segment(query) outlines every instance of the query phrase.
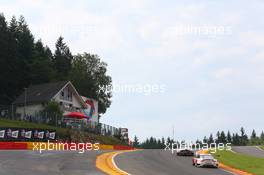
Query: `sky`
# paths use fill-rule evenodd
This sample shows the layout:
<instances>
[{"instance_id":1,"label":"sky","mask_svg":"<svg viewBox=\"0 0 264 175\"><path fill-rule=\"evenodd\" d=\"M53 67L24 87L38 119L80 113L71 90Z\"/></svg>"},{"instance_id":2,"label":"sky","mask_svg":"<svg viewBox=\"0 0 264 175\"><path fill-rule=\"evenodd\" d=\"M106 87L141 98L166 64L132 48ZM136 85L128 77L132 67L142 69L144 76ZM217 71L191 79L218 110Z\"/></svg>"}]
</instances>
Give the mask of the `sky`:
<instances>
[{"instance_id":1,"label":"sky","mask_svg":"<svg viewBox=\"0 0 264 175\"><path fill-rule=\"evenodd\" d=\"M174 127L174 138L180 140L195 140L220 130L235 132L244 126L249 135L254 127L259 134L263 130L264 116L264 24L263 16L264 12L264 1L260 0L245 1L225 0L220 1L200 0L179 1L161 0L110 0L106 1L98 0L53 1L49 0L12 0L0 0L0 10L9 21L13 15L18 16L23 15L36 39L40 39L54 51L56 39L61 35L74 54L86 52L99 55L102 60L108 63L108 74L113 78L114 88L112 105L102 117L101 122L118 127L125 127L129 129L129 134L131 138L136 135L142 140L149 136L162 137L172 136Z\"/></svg>"}]
</instances>

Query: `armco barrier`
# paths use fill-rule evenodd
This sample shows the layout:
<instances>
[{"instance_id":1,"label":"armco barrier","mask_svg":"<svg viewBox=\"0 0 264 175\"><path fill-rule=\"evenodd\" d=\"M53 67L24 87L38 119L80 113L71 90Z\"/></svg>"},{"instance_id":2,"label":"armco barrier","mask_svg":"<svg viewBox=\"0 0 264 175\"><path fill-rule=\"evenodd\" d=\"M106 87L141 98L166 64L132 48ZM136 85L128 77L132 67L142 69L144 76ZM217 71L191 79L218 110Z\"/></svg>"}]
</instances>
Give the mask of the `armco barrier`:
<instances>
[{"instance_id":1,"label":"armco barrier","mask_svg":"<svg viewBox=\"0 0 264 175\"><path fill-rule=\"evenodd\" d=\"M0 142L0 150L33 150L36 145L38 145L38 147L42 146L42 150L48 149L48 143L46 142ZM134 148L129 146L117 145L109 145L99 144L99 150L133 150ZM64 146L64 150L67 150L71 145L71 143L65 143ZM63 148L58 149L61 150L63 150Z\"/></svg>"},{"instance_id":2,"label":"armco barrier","mask_svg":"<svg viewBox=\"0 0 264 175\"><path fill-rule=\"evenodd\" d=\"M47 150L48 148L48 143L46 142L27 142L27 149L30 150L36 149L35 146L37 146L37 148L40 148L41 146L42 150Z\"/></svg>"},{"instance_id":3,"label":"armco barrier","mask_svg":"<svg viewBox=\"0 0 264 175\"><path fill-rule=\"evenodd\" d=\"M113 146L114 150L134 150L134 148L129 146L117 145L115 145Z\"/></svg>"},{"instance_id":4,"label":"armco barrier","mask_svg":"<svg viewBox=\"0 0 264 175\"><path fill-rule=\"evenodd\" d=\"M33 150L34 147L33 142L27 142L27 149L29 150Z\"/></svg>"},{"instance_id":5,"label":"armco barrier","mask_svg":"<svg viewBox=\"0 0 264 175\"><path fill-rule=\"evenodd\" d=\"M114 148L114 146L112 145L101 145L100 143L99 148L101 150L113 150Z\"/></svg>"},{"instance_id":6,"label":"armco barrier","mask_svg":"<svg viewBox=\"0 0 264 175\"><path fill-rule=\"evenodd\" d=\"M27 148L27 144L25 143L7 142L0 142L0 150L26 150Z\"/></svg>"},{"instance_id":7,"label":"armco barrier","mask_svg":"<svg viewBox=\"0 0 264 175\"><path fill-rule=\"evenodd\" d=\"M44 148L48 149L48 145L49 147L48 143L44 142L27 142L27 146L28 150L33 150L35 145L38 144L38 148L40 146L42 146L42 149L46 149ZM57 149L60 150L68 150L72 145L73 147L73 143L62 143L64 144L60 143L63 145L59 145L59 143L57 143ZM101 150L112 150L114 149L112 145L98 145L100 151ZM97 147L93 146L93 149L98 149ZM87 149L85 145L84 149ZM88 146L88 149L92 148ZM51 145L49 146L52 147ZM51 144L53 143L49 143Z\"/></svg>"}]
</instances>

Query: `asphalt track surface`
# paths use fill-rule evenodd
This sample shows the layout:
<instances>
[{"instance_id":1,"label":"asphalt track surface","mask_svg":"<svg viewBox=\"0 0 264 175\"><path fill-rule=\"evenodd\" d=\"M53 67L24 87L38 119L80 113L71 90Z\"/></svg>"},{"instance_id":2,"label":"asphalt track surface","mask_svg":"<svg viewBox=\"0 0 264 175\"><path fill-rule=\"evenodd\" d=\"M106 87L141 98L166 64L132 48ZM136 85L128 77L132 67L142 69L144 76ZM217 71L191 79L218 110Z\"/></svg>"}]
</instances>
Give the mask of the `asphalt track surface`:
<instances>
[{"instance_id":1,"label":"asphalt track surface","mask_svg":"<svg viewBox=\"0 0 264 175\"><path fill-rule=\"evenodd\" d=\"M199 168L192 166L191 157L180 157L175 155L168 151L162 150L138 150L140 151L129 152L120 154L115 157L114 160L116 164L120 169L125 171L130 174L135 175L230 175L232 174L220 169L210 168Z\"/></svg>"},{"instance_id":2,"label":"asphalt track surface","mask_svg":"<svg viewBox=\"0 0 264 175\"><path fill-rule=\"evenodd\" d=\"M41 154L36 151L0 151L0 175L106 175L96 168L95 164L96 156L103 152L99 151L86 151L85 153L81 154L77 152L65 151L53 151L45 152Z\"/></svg>"},{"instance_id":3,"label":"asphalt track surface","mask_svg":"<svg viewBox=\"0 0 264 175\"><path fill-rule=\"evenodd\" d=\"M237 153L248 155L261 158L264 158L264 150L262 150L259 148L255 146L234 146L236 147L232 147L232 150Z\"/></svg>"}]
</instances>

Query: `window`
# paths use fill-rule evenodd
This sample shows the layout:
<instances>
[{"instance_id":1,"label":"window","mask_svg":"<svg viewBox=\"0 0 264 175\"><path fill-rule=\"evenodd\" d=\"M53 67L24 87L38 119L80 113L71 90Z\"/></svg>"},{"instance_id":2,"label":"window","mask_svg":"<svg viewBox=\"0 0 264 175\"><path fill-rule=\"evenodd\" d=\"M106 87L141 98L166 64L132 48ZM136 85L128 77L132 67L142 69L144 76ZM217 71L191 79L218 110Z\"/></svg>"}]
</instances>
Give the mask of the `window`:
<instances>
[{"instance_id":1,"label":"window","mask_svg":"<svg viewBox=\"0 0 264 175\"><path fill-rule=\"evenodd\" d=\"M202 155L201 158L206 159L212 159L214 158L210 155Z\"/></svg>"},{"instance_id":2,"label":"window","mask_svg":"<svg viewBox=\"0 0 264 175\"><path fill-rule=\"evenodd\" d=\"M72 101L72 93L70 89L71 88L66 88L62 90L60 94L60 99L64 100L65 101Z\"/></svg>"}]
</instances>

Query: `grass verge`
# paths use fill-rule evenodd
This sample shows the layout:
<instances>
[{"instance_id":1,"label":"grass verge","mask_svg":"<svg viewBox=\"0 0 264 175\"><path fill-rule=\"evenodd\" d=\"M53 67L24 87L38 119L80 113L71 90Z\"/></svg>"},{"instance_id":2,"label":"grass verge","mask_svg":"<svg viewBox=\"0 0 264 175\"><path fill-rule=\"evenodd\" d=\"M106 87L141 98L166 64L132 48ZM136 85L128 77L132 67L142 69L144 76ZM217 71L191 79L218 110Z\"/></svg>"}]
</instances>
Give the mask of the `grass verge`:
<instances>
[{"instance_id":1,"label":"grass verge","mask_svg":"<svg viewBox=\"0 0 264 175\"><path fill-rule=\"evenodd\" d=\"M257 175L264 175L264 158L258 158L251 156L244 155L227 151L217 151L217 153L213 154L216 159L220 162L231 167L244 171L250 173Z\"/></svg>"},{"instance_id":2,"label":"grass verge","mask_svg":"<svg viewBox=\"0 0 264 175\"><path fill-rule=\"evenodd\" d=\"M28 128L32 129L36 128L41 129L47 129L56 130L58 136L63 139L65 138L69 138L69 135L73 136L72 137L79 133L77 133L72 130L65 128L61 128L48 125L44 124L40 124L22 121L12 120L4 119L0 119L0 127L11 127ZM107 136L98 135L90 133L84 132L78 135L80 135L93 141L98 142L102 144L117 145L125 145L125 143L124 143L118 139L113 137Z\"/></svg>"}]
</instances>

